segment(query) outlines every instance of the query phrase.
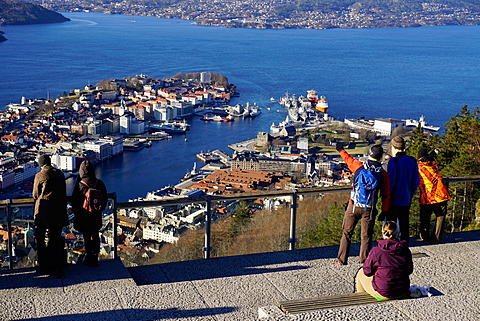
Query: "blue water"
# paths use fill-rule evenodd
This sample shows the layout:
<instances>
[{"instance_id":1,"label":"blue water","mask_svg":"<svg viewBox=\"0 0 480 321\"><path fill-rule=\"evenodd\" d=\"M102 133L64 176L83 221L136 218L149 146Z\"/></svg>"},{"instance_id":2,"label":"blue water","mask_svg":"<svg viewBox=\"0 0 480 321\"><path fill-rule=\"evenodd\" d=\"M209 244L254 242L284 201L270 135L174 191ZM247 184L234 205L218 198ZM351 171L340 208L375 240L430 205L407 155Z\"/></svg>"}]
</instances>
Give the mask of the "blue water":
<instances>
[{"instance_id":1,"label":"blue water","mask_svg":"<svg viewBox=\"0 0 480 321\"><path fill-rule=\"evenodd\" d=\"M208 71L223 74L238 87L242 96L231 103L255 102L262 106L269 106L270 97L278 98L286 92L305 95L307 90L314 89L328 98L331 114L339 118L365 116L369 117L418 118L423 114L432 125L442 125L464 105L478 106L480 98L480 26L453 26L398 29L267 30L193 26L189 21L90 13L64 13L73 21L61 24L26 26L2 26L8 41L0 43L0 108L11 102L19 102L22 95L28 98L55 97L69 90L97 83L100 79L119 78L143 73L156 78L171 76L179 72ZM267 131L272 122L277 123L285 118L285 112L277 104L253 120L224 123L205 123L195 118L186 142L183 136L167 141L155 142L153 148L124 154L100 165L98 171L109 187L117 192L121 200L141 196L164 185L176 183L193 164L196 152L220 148L228 152L226 145L255 137L257 131Z\"/></svg>"}]
</instances>

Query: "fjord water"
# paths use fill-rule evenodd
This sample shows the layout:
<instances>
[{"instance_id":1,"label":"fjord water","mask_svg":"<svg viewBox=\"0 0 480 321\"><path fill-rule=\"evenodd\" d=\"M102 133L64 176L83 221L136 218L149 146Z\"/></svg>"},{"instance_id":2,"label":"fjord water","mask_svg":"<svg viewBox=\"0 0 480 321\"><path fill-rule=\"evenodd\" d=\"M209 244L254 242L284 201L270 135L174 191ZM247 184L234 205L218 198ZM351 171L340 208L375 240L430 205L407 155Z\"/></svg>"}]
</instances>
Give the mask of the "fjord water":
<instances>
[{"instance_id":1,"label":"fjord water","mask_svg":"<svg viewBox=\"0 0 480 321\"><path fill-rule=\"evenodd\" d=\"M241 96L231 103L256 103L272 110L263 109L263 113L255 119L235 121L231 123L205 123L196 118L191 119L192 125L186 136L177 136L168 141L154 142L153 147L137 152L127 152L98 166L98 175L105 180L110 190L117 192L120 200L144 196L147 192L177 182L196 160L195 154L201 151L219 149L229 151L226 145L255 137L257 131L268 131L272 122L277 123L285 118L286 112L277 104L269 103L270 97L278 98L286 92L304 96L307 90L314 89L328 98L331 114L337 118L365 116L369 117L416 118L425 115L428 122L434 125L442 125L465 104L472 107L480 104L480 26L457 26L392 29L268 30L193 26L190 21L89 13L63 13L73 21L60 24L20 26L1 26L9 40L0 44L0 108L11 102L19 102L22 96L33 98L57 97L70 90L97 83L101 79L120 78L142 73L159 79L179 72L208 71L224 74L237 86Z\"/></svg>"}]
</instances>

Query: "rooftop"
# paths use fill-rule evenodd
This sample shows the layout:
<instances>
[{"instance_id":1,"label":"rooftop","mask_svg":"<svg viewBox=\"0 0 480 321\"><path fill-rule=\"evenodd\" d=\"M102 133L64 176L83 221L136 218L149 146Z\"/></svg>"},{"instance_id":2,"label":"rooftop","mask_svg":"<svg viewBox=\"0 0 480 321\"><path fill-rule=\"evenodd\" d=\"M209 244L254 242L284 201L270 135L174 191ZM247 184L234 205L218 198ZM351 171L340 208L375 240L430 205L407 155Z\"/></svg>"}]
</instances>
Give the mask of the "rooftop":
<instances>
[{"instance_id":1,"label":"rooftop","mask_svg":"<svg viewBox=\"0 0 480 321\"><path fill-rule=\"evenodd\" d=\"M338 246L325 247L161 264L125 269L120 260L101 261L99 267L93 268L80 265L70 265L62 279L36 275L33 269L25 269L0 272L0 320L7 320L252 320L257 320L260 314L264 320L478 320L480 313L480 250L480 231L445 234L443 244L433 245L411 240L411 249L414 254L414 269L410 283L421 286L431 284L433 296L297 314L285 315L274 305L279 301L351 293L353 289L353 278L360 265L358 259L359 244L352 244L348 266L332 266Z\"/></svg>"}]
</instances>

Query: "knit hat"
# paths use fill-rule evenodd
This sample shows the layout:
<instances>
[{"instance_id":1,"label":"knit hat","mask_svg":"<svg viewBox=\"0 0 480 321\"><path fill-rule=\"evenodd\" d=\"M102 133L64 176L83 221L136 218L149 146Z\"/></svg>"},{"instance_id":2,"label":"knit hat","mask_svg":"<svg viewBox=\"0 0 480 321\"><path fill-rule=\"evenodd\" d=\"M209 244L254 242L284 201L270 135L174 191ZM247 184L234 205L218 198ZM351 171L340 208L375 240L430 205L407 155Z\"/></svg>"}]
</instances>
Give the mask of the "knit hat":
<instances>
[{"instance_id":1,"label":"knit hat","mask_svg":"<svg viewBox=\"0 0 480 321\"><path fill-rule=\"evenodd\" d=\"M380 160L382 158L384 151L382 147L383 146L378 145L374 145L370 148L369 152L369 156L374 159L376 160Z\"/></svg>"},{"instance_id":2,"label":"knit hat","mask_svg":"<svg viewBox=\"0 0 480 321\"><path fill-rule=\"evenodd\" d=\"M38 158L37 162L41 168L44 165L51 165L51 160L49 156L47 155L42 155Z\"/></svg>"},{"instance_id":3,"label":"knit hat","mask_svg":"<svg viewBox=\"0 0 480 321\"><path fill-rule=\"evenodd\" d=\"M391 142L391 145L397 149L403 150L405 147L405 141L402 136L397 136L393 138Z\"/></svg>"},{"instance_id":4,"label":"knit hat","mask_svg":"<svg viewBox=\"0 0 480 321\"><path fill-rule=\"evenodd\" d=\"M429 156L428 155L428 152L424 149L420 149L418 152L418 157L419 159L425 157Z\"/></svg>"}]
</instances>

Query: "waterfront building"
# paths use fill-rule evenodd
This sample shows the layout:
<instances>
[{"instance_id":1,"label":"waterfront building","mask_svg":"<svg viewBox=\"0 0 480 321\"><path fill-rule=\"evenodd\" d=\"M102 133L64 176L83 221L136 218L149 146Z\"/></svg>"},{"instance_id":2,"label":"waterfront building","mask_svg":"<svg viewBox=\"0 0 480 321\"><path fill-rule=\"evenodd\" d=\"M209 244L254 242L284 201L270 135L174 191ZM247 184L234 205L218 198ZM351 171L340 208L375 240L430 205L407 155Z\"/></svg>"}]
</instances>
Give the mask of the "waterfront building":
<instances>
[{"instance_id":1,"label":"waterfront building","mask_svg":"<svg viewBox=\"0 0 480 321\"><path fill-rule=\"evenodd\" d=\"M96 156L96 161L102 161L107 159L111 157L112 155L112 146L109 142L103 141L89 141L84 144L84 148L85 150L89 150L94 152Z\"/></svg>"},{"instance_id":2,"label":"waterfront building","mask_svg":"<svg viewBox=\"0 0 480 321\"><path fill-rule=\"evenodd\" d=\"M0 189L4 190L13 187L15 184L15 173L11 170L0 170Z\"/></svg>"},{"instance_id":3,"label":"waterfront building","mask_svg":"<svg viewBox=\"0 0 480 321\"><path fill-rule=\"evenodd\" d=\"M123 137L117 136L106 136L104 137L99 139L100 142L105 142L111 145L111 155L114 156L123 153Z\"/></svg>"},{"instance_id":4,"label":"waterfront building","mask_svg":"<svg viewBox=\"0 0 480 321\"><path fill-rule=\"evenodd\" d=\"M28 180L30 180L34 178L35 174L39 172L40 171L40 167L38 165L35 161L30 161L28 162L23 164L14 169L15 179L14 177L15 183L16 185L20 184Z\"/></svg>"}]
</instances>

